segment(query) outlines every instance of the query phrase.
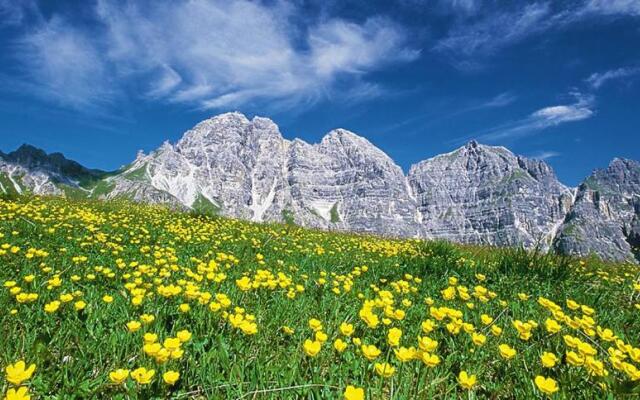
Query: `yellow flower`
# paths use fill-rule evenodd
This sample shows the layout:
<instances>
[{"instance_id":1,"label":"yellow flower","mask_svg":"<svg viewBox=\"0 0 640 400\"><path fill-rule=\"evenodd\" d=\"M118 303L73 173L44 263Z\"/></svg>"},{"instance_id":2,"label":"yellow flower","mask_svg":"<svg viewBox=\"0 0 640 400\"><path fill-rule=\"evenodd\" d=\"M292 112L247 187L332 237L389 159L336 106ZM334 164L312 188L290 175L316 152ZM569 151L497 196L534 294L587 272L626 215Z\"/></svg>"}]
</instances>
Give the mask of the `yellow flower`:
<instances>
[{"instance_id":1,"label":"yellow flower","mask_svg":"<svg viewBox=\"0 0 640 400\"><path fill-rule=\"evenodd\" d=\"M339 338L334 341L333 345L336 351L337 351L340 353L342 353L347 347L347 343L342 340L342 339Z\"/></svg>"},{"instance_id":2,"label":"yellow flower","mask_svg":"<svg viewBox=\"0 0 640 400\"><path fill-rule=\"evenodd\" d=\"M352 335L354 331L354 327L353 324L349 324L349 323L344 322L340 325L339 329L342 335L346 336L348 337Z\"/></svg>"},{"instance_id":3,"label":"yellow flower","mask_svg":"<svg viewBox=\"0 0 640 400\"><path fill-rule=\"evenodd\" d=\"M145 324L149 324L151 323L155 320L155 316L148 314L143 314L140 316L140 320Z\"/></svg>"},{"instance_id":4,"label":"yellow flower","mask_svg":"<svg viewBox=\"0 0 640 400\"><path fill-rule=\"evenodd\" d=\"M511 347L507 344L501 344L498 346L501 357L508 360L514 357L518 353L515 349Z\"/></svg>"},{"instance_id":5,"label":"yellow flower","mask_svg":"<svg viewBox=\"0 0 640 400\"><path fill-rule=\"evenodd\" d=\"M500 336L502 332L502 328L500 326L496 325L492 325L490 331L491 329L491 333L495 336Z\"/></svg>"},{"instance_id":6,"label":"yellow flower","mask_svg":"<svg viewBox=\"0 0 640 400\"><path fill-rule=\"evenodd\" d=\"M181 313L187 313L189 312L191 308L189 304L187 303L181 303L178 308Z\"/></svg>"},{"instance_id":7,"label":"yellow flower","mask_svg":"<svg viewBox=\"0 0 640 400\"><path fill-rule=\"evenodd\" d=\"M534 381L539 390L546 394L550 396L559 390L557 383L553 378L546 378L541 375L536 376Z\"/></svg>"},{"instance_id":8,"label":"yellow flower","mask_svg":"<svg viewBox=\"0 0 640 400\"><path fill-rule=\"evenodd\" d=\"M364 356L369 360L373 360L378 357L381 353L381 351L374 345L366 345L366 344L361 346L361 350Z\"/></svg>"},{"instance_id":9,"label":"yellow flower","mask_svg":"<svg viewBox=\"0 0 640 400\"><path fill-rule=\"evenodd\" d=\"M21 383L30 379L35 371L37 365L31 364L27 369L26 364L23 360L20 360L15 363L7 365L6 370L6 380L14 385L19 386Z\"/></svg>"},{"instance_id":10,"label":"yellow flower","mask_svg":"<svg viewBox=\"0 0 640 400\"><path fill-rule=\"evenodd\" d=\"M481 317L481 321L484 325L488 325L492 323L493 322L493 318L486 314L482 314Z\"/></svg>"},{"instance_id":11,"label":"yellow flower","mask_svg":"<svg viewBox=\"0 0 640 400\"><path fill-rule=\"evenodd\" d=\"M138 384L142 385L149 384L152 380L155 374L155 369L147 370L144 366L136 369L131 372L131 376Z\"/></svg>"},{"instance_id":12,"label":"yellow flower","mask_svg":"<svg viewBox=\"0 0 640 400\"><path fill-rule=\"evenodd\" d=\"M185 343L189 341L191 339L192 335L188 330L182 330L177 332L176 336L180 341L181 343Z\"/></svg>"},{"instance_id":13,"label":"yellow flower","mask_svg":"<svg viewBox=\"0 0 640 400\"><path fill-rule=\"evenodd\" d=\"M322 322L314 318L313 318L308 321L308 323L310 328L314 331L318 331L322 330Z\"/></svg>"},{"instance_id":14,"label":"yellow flower","mask_svg":"<svg viewBox=\"0 0 640 400\"><path fill-rule=\"evenodd\" d=\"M108 304L113 302L114 298L112 296L108 295L104 295L102 299L103 301L104 302Z\"/></svg>"},{"instance_id":15,"label":"yellow flower","mask_svg":"<svg viewBox=\"0 0 640 400\"><path fill-rule=\"evenodd\" d=\"M438 344L438 342L426 336L422 337L418 337L418 345L421 350L425 352L432 352L437 348Z\"/></svg>"},{"instance_id":16,"label":"yellow flower","mask_svg":"<svg viewBox=\"0 0 640 400\"><path fill-rule=\"evenodd\" d=\"M458 381L461 386L465 389L467 390L471 390L476 383L477 379L476 375L470 375L465 371L461 371L458 376Z\"/></svg>"},{"instance_id":17,"label":"yellow flower","mask_svg":"<svg viewBox=\"0 0 640 400\"><path fill-rule=\"evenodd\" d=\"M118 369L109 373L109 378L112 383L116 384L120 384L125 381L128 377L130 372L128 369Z\"/></svg>"},{"instance_id":18,"label":"yellow flower","mask_svg":"<svg viewBox=\"0 0 640 400\"><path fill-rule=\"evenodd\" d=\"M387 341L390 346L395 347L399 345L402 334L402 330L401 330L397 328L391 328L388 333L387 337Z\"/></svg>"},{"instance_id":19,"label":"yellow flower","mask_svg":"<svg viewBox=\"0 0 640 400\"><path fill-rule=\"evenodd\" d=\"M385 363L375 363L374 367L375 371L378 375L383 377L386 378L390 377L395 373L395 369L391 364Z\"/></svg>"},{"instance_id":20,"label":"yellow flower","mask_svg":"<svg viewBox=\"0 0 640 400\"><path fill-rule=\"evenodd\" d=\"M52 301L52 302L45 304L44 308L45 312L49 313L53 313L57 311L59 309L61 302L57 300Z\"/></svg>"},{"instance_id":21,"label":"yellow flower","mask_svg":"<svg viewBox=\"0 0 640 400\"><path fill-rule=\"evenodd\" d=\"M179 338L168 338L164 340L163 345L167 350L172 351L179 349L182 343Z\"/></svg>"},{"instance_id":22,"label":"yellow flower","mask_svg":"<svg viewBox=\"0 0 640 400\"><path fill-rule=\"evenodd\" d=\"M394 350L394 352L399 361L403 362L407 362L410 361L415 358L416 351L414 347L407 348L403 347L399 347L399 348Z\"/></svg>"},{"instance_id":23,"label":"yellow flower","mask_svg":"<svg viewBox=\"0 0 640 400\"><path fill-rule=\"evenodd\" d=\"M320 342L323 343L327 341L328 339L328 335L325 333L321 331L317 331L316 333L315 331L315 339Z\"/></svg>"},{"instance_id":24,"label":"yellow flower","mask_svg":"<svg viewBox=\"0 0 640 400\"><path fill-rule=\"evenodd\" d=\"M568 351L566 354L566 359L569 364L576 366L580 366L584 364L584 358L572 351Z\"/></svg>"},{"instance_id":25,"label":"yellow flower","mask_svg":"<svg viewBox=\"0 0 640 400\"><path fill-rule=\"evenodd\" d=\"M429 319L430 320L426 320L421 323L421 328L424 334L428 334L433 331L435 327L435 323L434 321Z\"/></svg>"},{"instance_id":26,"label":"yellow flower","mask_svg":"<svg viewBox=\"0 0 640 400\"><path fill-rule=\"evenodd\" d=\"M134 332L138 331L141 327L141 323L138 321L134 321L131 321L126 324L127 328L129 331L130 332Z\"/></svg>"},{"instance_id":27,"label":"yellow flower","mask_svg":"<svg viewBox=\"0 0 640 400\"><path fill-rule=\"evenodd\" d=\"M544 352L540 358L541 358L542 365L546 368L551 368L555 366L558 361L558 359L555 354L548 352Z\"/></svg>"},{"instance_id":28,"label":"yellow flower","mask_svg":"<svg viewBox=\"0 0 640 400\"><path fill-rule=\"evenodd\" d=\"M358 388L351 385L350 385L348 386L347 386L343 394L344 398L344 400L364 400L365 398L364 389L362 388Z\"/></svg>"},{"instance_id":29,"label":"yellow flower","mask_svg":"<svg viewBox=\"0 0 640 400\"><path fill-rule=\"evenodd\" d=\"M307 355L311 357L315 357L319 352L321 349L321 342L316 341L312 341L308 339L306 339L303 346L304 351Z\"/></svg>"},{"instance_id":30,"label":"yellow flower","mask_svg":"<svg viewBox=\"0 0 640 400\"><path fill-rule=\"evenodd\" d=\"M31 398L29 394L28 389L27 387L20 387L17 389L12 388L7 391L6 395L5 400L30 400Z\"/></svg>"},{"instance_id":31,"label":"yellow flower","mask_svg":"<svg viewBox=\"0 0 640 400\"><path fill-rule=\"evenodd\" d=\"M560 331L561 330L561 326L556 320L552 319L547 319L545 322L545 326L546 330L550 333L556 333Z\"/></svg>"},{"instance_id":32,"label":"yellow flower","mask_svg":"<svg viewBox=\"0 0 640 400\"><path fill-rule=\"evenodd\" d=\"M174 385L178 380L180 376L180 373L176 371L171 370L166 372L163 375L163 381L168 385Z\"/></svg>"},{"instance_id":33,"label":"yellow flower","mask_svg":"<svg viewBox=\"0 0 640 400\"><path fill-rule=\"evenodd\" d=\"M482 346L486 341L486 336L482 334L477 333L473 333L472 336L472 342L477 346Z\"/></svg>"},{"instance_id":34,"label":"yellow flower","mask_svg":"<svg viewBox=\"0 0 640 400\"><path fill-rule=\"evenodd\" d=\"M143 340L145 344L151 344L156 342L158 338L158 335L153 333L145 333L143 337Z\"/></svg>"},{"instance_id":35,"label":"yellow flower","mask_svg":"<svg viewBox=\"0 0 640 400\"><path fill-rule=\"evenodd\" d=\"M75 301L74 306L75 310L79 311L83 310L86 306L86 302L80 300L76 302Z\"/></svg>"},{"instance_id":36,"label":"yellow flower","mask_svg":"<svg viewBox=\"0 0 640 400\"><path fill-rule=\"evenodd\" d=\"M423 363L429 367L433 367L437 366L440 362L441 361L439 357L439 356L427 352L423 352L420 354L420 358L423 362Z\"/></svg>"},{"instance_id":37,"label":"yellow flower","mask_svg":"<svg viewBox=\"0 0 640 400\"><path fill-rule=\"evenodd\" d=\"M288 326L282 326L282 328L281 328L284 333L288 335L293 335L295 332L296 331Z\"/></svg>"},{"instance_id":38,"label":"yellow flower","mask_svg":"<svg viewBox=\"0 0 640 400\"><path fill-rule=\"evenodd\" d=\"M576 310L581 307L580 306L578 303L573 300L569 299L567 299L566 302L568 308L572 310Z\"/></svg>"}]
</instances>

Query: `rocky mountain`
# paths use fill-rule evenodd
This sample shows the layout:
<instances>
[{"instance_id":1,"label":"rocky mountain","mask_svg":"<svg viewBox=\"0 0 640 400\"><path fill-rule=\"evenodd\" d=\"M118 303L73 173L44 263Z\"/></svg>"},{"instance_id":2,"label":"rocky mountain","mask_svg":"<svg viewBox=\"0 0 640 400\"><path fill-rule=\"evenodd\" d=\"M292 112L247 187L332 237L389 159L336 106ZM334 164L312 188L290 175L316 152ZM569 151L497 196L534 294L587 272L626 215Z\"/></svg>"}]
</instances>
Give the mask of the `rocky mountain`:
<instances>
[{"instance_id":1,"label":"rocky mountain","mask_svg":"<svg viewBox=\"0 0 640 400\"><path fill-rule=\"evenodd\" d=\"M544 162L516 156L505 148L485 146L473 141L453 152L437 156L412 166L409 173L409 182L416 197L418 209L426 231L430 236L463 243L492 244L503 246L515 246L522 245L547 250L571 206L573 195L572 190L561 184L549 166Z\"/></svg>"},{"instance_id":2,"label":"rocky mountain","mask_svg":"<svg viewBox=\"0 0 640 400\"><path fill-rule=\"evenodd\" d=\"M55 153L50 154L26 145L9 154L0 154L0 192L48 194L109 199L124 197L135 201L167 204L173 207L201 210L248 220L287 222L315 228L356 231L403 237L439 238L457 242L558 250L566 253L584 255L593 253L605 258L630 261L640 240L640 167L636 161L615 159L607 169L594 172L577 190L564 186L545 162L517 156L504 147L486 146L473 141L450 153L440 155L413 165L407 176L393 160L367 140L347 130L339 129L330 132L317 144L284 139L277 126L269 119L257 117L250 120L240 113L227 113L203 121L190 130L176 144L166 143L149 154L139 153L133 162L117 171L109 172L88 169Z\"/></svg>"},{"instance_id":3,"label":"rocky mountain","mask_svg":"<svg viewBox=\"0 0 640 400\"><path fill-rule=\"evenodd\" d=\"M637 258L640 247L640 163L630 160L615 158L606 169L594 171L578 188L575 201L555 241L555 246L560 252L582 255L593 253L603 258L622 260L628 259L634 254Z\"/></svg>"}]
</instances>

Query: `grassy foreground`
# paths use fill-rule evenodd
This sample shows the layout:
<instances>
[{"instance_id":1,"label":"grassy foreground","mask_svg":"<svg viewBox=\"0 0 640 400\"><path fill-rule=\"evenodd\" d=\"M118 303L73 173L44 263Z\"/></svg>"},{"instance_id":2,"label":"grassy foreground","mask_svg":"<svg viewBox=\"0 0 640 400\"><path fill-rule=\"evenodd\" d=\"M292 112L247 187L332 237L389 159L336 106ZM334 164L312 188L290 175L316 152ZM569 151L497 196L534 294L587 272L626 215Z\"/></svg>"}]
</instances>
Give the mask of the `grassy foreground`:
<instances>
[{"instance_id":1,"label":"grassy foreground","mask_svg":"<svg viewBox=\"0 0 640 400\"><path fill-rule=\"evenodd\" d=\"M172 212L162 208L125 203L73 202L62 199L20 198L0 202L0 397L65 399L76 398L356 399L487 398L631 398L640 395L640 287L638 267L531 254L522 251L453 246L449 244L319 232L282 225L268 225Z\"/></svg>"}]
</instances>

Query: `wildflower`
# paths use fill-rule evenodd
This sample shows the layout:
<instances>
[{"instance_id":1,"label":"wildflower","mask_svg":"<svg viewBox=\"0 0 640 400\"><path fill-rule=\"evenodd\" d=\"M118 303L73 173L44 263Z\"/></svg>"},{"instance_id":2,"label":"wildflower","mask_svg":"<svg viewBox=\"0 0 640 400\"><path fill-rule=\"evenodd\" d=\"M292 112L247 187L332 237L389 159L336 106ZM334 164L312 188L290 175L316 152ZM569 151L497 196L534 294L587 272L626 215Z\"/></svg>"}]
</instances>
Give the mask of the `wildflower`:
<instances>
[{"instance_id":1,"label":"wildflower","mask_svg":"<svg viewBox=\"0 0 640 400\"><path fill-rule=\"evenodd\" d=\"M178 380L180 376L180 373L176 371L170 370L163 374L163 380L166 384L171 386L175 384Z\"/></svg>"},{"instance_id":2,"label":"wildflower","mask_svg":"<svg viewBox=\"0 0 640 400\"><path fill-rule=\"evenodd\" d=\"M325 333L321 331L317 331L316 333L315 331L315 339L320 342L323 343L327 341L328 339L328 335Z\"/></svg>"},{"instance_id":3,"label":"wildflower","mask_svg":"<svg viewBox=\"0 0 640 400\"><path fill-rule=\"evenodd\" d=\"M550 396L559 390L557 383L553 378L546 378L541 375L536 376L534 381L539 390L546 394Z\"/></svg>"},{"instance_id":4,"label":"wildflower","mask_svg":"<svg viewBox=\"0 0 640 400\"><path fill-rule=\"evenodd\" d=\"M7 391L5 399L8 400L30 400L31 398L29 394L28 388L23 386L16 389L12 388L11 388Z\"/></svg>"},{"instance_id":5,"label":"wildflower","mask_svg":"<svg viewBox=\"0 0 640 400\"><path fill-rule=\"evenodd\" d=\"M346 336L348 337L352 335L354 331L354 327L353 324L349 324L349 323L344 322L340 325L339 329L342 335Z\"/></svg>"},{"instance_id":6,"label":"wildflower","mask_svg":"<svg viewBox=\"0 0 640 400\"><path fill-rule=\"evenodd\" d=\"M547 331L548 332L553 334L558 332L562 329L560 325L556 320L552 319L547 319L545 322L545 327Z\"/></svg>"},{"instance_id":7,"label":"wildflower","mask_svg":"<svg viewBox=\"0 0 640 400\"><path fill-rule=\"evenodd\" d=\"M394 350L394 352L399 361L403 362L407 362L412 360L415 356L416 352L415 348L412 347L408 348L403 347L399 347L399 348Z\"/></svg>"},{"instance_id":8,"label":"wildflower","mask_svg":"<svg viewBox=\"0 0 640 400\"><path fill-rule=\"evenodd\" d=\"M131 376L138 384L143 385L151 383L152 380L155 374L155 369L147 370L144 366L136 369L131 372Z\"/></svg>"},{"instance_id":9,"label":"wildflower","mask_svg":"<svg viewBox=\"0 0 640 400\"><path fill-rule=\"evenodd\" d=\"M472 336L472 342L477 346L482 346L486 341L486 336L482 334L477 333L473 333Z\"/></svg>"},{"instance_id":10,"label":"wildflower","mask_svg":"<svg viewBox=\"0 0 640 400\"><path fill-rule=\"evenodd\" d=\"M182 330L177 332L176 336L179 340L181 343L185 343L189 341L191 339L192 335L188 330Z\"/></svg>"},{"instance_id":11,"label":"wildflower","mask_svg":"<svg viewBox=\"0 0 640 400\"><path fill-rule=\"evenodd\" d=\"M314 318L313 318L308 321L308 323L310 328L314 331L318 331L322 330L322 322Z\"/></svg>"},{"instance_id":12,"label":"wildflower","mask_svg":"<svg viewBox=\"0 0 640 400\"><path fill-rule=\"evenodd\" d=\"M423 352L420 354L420 358L423 362L423 363L429 367L434 367L440 364L440 358L436 354L432 354L427 352Z\"/></svg>"},{"instance_id":13,"label":"wildflower","mask_svg":"<svg viewBox=\"0 0 640 400\"><path fill-rule=\"evenodd\" d=\"M470 375L465 371L461 371L458 376L458 381L459 383L463 388L467 390L471 390L476 383L477 379L476 375Z\"/></svg>"},{"instance_id":14,"label":"wildflower","mask_svg":"<svg viewBox=\"0 0 640 400\"><path fill-rule=\"evenodd\" d=\"M140 316L140 320L145 324L149 324L151 323L155 320L155 316L148 314L143 314Z\"/></svg>"},{"instance_id":15,"label":"wildflower","mask_svg":"<svg viewBox=\"0 0 640 400\"><path fill-rule=\"evenodd\" d=\"M380 376L386 378L390 377L395 373L395 369L391 364L385 363L375 363L374 368L376 373Z\"/></svg>"},{"instance_id":16,"label":"wildflower","mask_svg":"<svg viewBox=\"0 0 640 400\"><path fill-rule=\"evenodd\" d=\"M163 345L164 347L170 351L173 351L179 348L180 348L182 342L181 342L179 338L168 338L164 340Z\"/></svg>"},{"instance_id":17,"label":"wildflower","mask_svg":"<svg viewBox=\"0 0 640 400\"><path fill-rule=\"evenodd\" d=\"M108 295L104 295L102 299L103 301L104 302L108 304L113 302L114 298L112 296Z\"/></svg>"},{"instance_id":18,"label":"wildflower","mask_svg":"<svg viewBox=\"0 0 640 400\"><path fill-rule=\"evenodd\" d=\"M342 340L343 339L338 338L334 341L333 345L336 351L337 351L340 353L342 353L347 347L347 343Z\"/></svg>"},{"instance_id":19,"label":"wildflower","mask_svg":"<svg viewBox=\"0 0 640 400\"><path fill-rule=\"evenodd\" d=\"M484 325L488 325L492 323L493 322L493 318L486 314L482 314L481 317L481 321Z\"/></svg>"},{"instance_id":20,"label":"wildflower","mask_svg":"<svg viewBox=\"0 0 640 400\"><path fill-rule=\"evenodd\" d=\"M432 352L437 348L438 344L438 342L426 336L422 337L418 337L418 345L421 350L425 352Z\"/></svg>"},{"instance_id":21,"label":"wildflower","mask_svg":"<svg viewBox=\"0 0 640 400\"><path fill-rule=\"evenodd\" d=\"M434 330L435 326L435 325L434 321L430 320L426 320L421 323L421 328L424 334L428 334Z\"/></svg>"},{"instance_id":22,"label":"wildflower","mask_svg":"<svg viewBox=\"0 0 640 400\"><path fill-rule=\"evenodd\" d=\"M191 308L189 304L187 303L183 303L178 306L180 313L187 313L189 312Z\"/></svg>"},{"instance_id":23,"label":"wildflower","mask_svg":"<svg viewBox=\"0 0 640 400\"><path fill-rule=\"evenodd\" d=\"M54 313L59 309L61 302L57 300L52 301L52 302L45 304L44 309L46 313Z\"/></svg>"},{"instance_id":24,"label":"wildflower","mask_svg":"<svg viewBox=\"0 0 640 400\"><path fill-rule=\"evenodd\" d=\"M135 320L127 323L126 325L129 332L134 332L138 331L141 327L141 323L139 321L135 321Z\"/></svg>"},{"instance_id":25,"label":"wildflower","mask_svg":"<svg viewBox=\"0 0 640 400\"><path fill-rule=\"evenodd\" d=\"M397 328L393 328L389 330L387 337L387 341L390 346L395 347L399 345L402 334L402 330L401 330Z\"/></svg>"},{"instance_id":26,"label":"wildflower","mask_svg":"<svg viewBox=\"0 0 640 400\"><path fill-rule=\"evenodd\" d=\"M500 326L496 325L492 325L490 331L491 329L491 333L495 336L500 336L502 332L502 328Z\"/></svg>"},{"instance_id":27,"label":"wildflower","mask_svg":"<svg viewBox=\"0 0 640 400\"><path fill-rule=\"evenodd\" d=\"M288 326L283 326L282 329L283 332L288 335L293 335L295 333L294 329L293 329Z\"/></svg>"},{"instance_id":28,"label":"wildflower","mask_svg":"<svg viewBox=\"0 0 640 400\"><path fill-rule=\"evenodd\" d=\"M86 302L80 300L74 303L74 307L76 311L82 311L86 306Z\"/></svg>"},{"instance_id":29,"label":"wildflower","mask_svg":"<svg viewBox=\"0 0 640 400\"><path fill-rule=\"evenodd\" d=\"M566 359L569 364L576 366L580 366L584 364L584 358L579 355L573 351L568 351L566 354Z\"/></svg>"},{"instance_id":30,"label":"wildflower","mask_svg":"<svg viewBox=\"0 0 640 400\"><path fill-rule=\"evenodd\" d=\"M13 364L8 364L5 370L6 372L6 380L14 385L19 386L21 383L30 379L35 371L37 365L31 364L27 369L26 364L22 359Z\"/></svg>"},{"instance_id":31,"label":"wildflower","mask_svg":"<svg viewBox=\"0 0 640 400\"><path fill-rule=\"evenodd\" d=\"M378 357L381 353L381 351L374 345L361 345L361 350L364 356L369 360L373 360Z\"/></svg>"},{"instance_id":32,"label":"wildflower","mask_svg":"<svg viewBox=\"0 0 640 400\"><path fill-rule=\"evenodd\" d=\"M554 367L557 363L558 359L555 354L548 352L544 352L540 358L543 366L546 368L550 368Z\"/></svg>"},{"instance_id":33,"label":"wildflower","mask_svg":"<svg viewBox=\"0 0 640 400\"><path fill-rule=\"evenodd\" d=\"M321 349L321 342L316 341L312 341L308 339L304 342L303 348L306 354L311 357L314 357L318 354Z\"/></svg>"},{"instance_id":34,"label":"wildflower","mask_svg":"<svg viewBox=\"0 0 640 400\"><path fill-rule=\"evenodd\" d=\"M343 394L344 400L364 400L365 398L364 389L362 388L358 388L351 385L348 385L345 390Z\"/></svg>"},{"instance_id":35,"label":"wildflower","mask_svg":"<svg viewBox=\"0 0 640 400\"><path fill-rule=\"evenodd\" d=\"M501 344L498 346L501 357L508 360L514 357L517 353L517 351L513 348L507 344Z\"/></svg>"},{"instance_id":36,"label":"wildflower","mask_svg":"<svg viewBox=\"0 0 640 400\"><path fill-rule=\"evenodd\" d=\"M116 384L120 384L124 382L129 376L130 371L127 369L118 369L109 373L109 378L112 383Z\"/></svg>"},{"instance_id":37,"label":"wildflower","mask_svg":"<svg viewBox=\"0 0 640 400\"><path fill-rule=\"evenodd\" d=\"M158 337L158 335L153 333L145 333L143 337L143 340L145 344L149 344L154 343L157 341Z\"/></svg>"}]
</instances>

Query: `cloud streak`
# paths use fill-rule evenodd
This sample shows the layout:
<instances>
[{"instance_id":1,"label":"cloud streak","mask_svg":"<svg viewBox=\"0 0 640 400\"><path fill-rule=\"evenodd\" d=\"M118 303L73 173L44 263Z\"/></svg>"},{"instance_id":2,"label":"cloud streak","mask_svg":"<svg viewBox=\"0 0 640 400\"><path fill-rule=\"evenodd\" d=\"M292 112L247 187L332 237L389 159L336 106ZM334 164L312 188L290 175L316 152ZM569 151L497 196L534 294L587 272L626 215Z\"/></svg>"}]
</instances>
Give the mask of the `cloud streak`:
<instances>
[{"instance_id":1,"label":"cloud streak","mask_svg":"<svg viewBox=\"0 0 640 400\"><path fill-rule=\"evenodd\" d=\"M540 131L569 122L574 122L590 118L595 114L594 107L595 100L593 96L575 92L570 95L576 100L570 104L557 105L545 107L534 112L522 119L491 129L477 137L478 140L491 142L508 140L512 140L533 134Z\"/></svg>"},{"instance_id":2,"label":"cloud streak","mask_svg":"<svg viewBox=\"0 0 640 400\"><path fill-rule=\"evenodd\" d=\"M84 26L60 14L42 20L35 26L25 26L22 35L16 42L16 55L23 69L25 79L36 94L46 99L71 108L82 109L102 106L119 97L136 96L172 103L183 103L203 109L219 109L257 103L287 107L313 103L338 91L347 93L351 101L356 98L365 99L383 92L380 86L366 80L366 75L390 64L409 62L418 57L420 52L409 46L406 31L388 19L374 16L358 24L335 17L308 21L308 29L294 22L304 17L299 9L279 3L270 7L260 3L241 0L232 2L196 0L186 2L160 1L152 2L99 0L90 14L95 21Z\"/></svg>"},{"instance_id":3,"label":"cloud streak","mask_svg":"<svg viewBox=\"0 0 640 400\"><path fill-rule=\"evenodd\" d=\"M596 89L600 88L608 82L632 77L640 74L640 67L623 67L621 68L615 69L599 73L594 73L587 78L586 81L592 88Z\"/></svg>"}]
</instances>

